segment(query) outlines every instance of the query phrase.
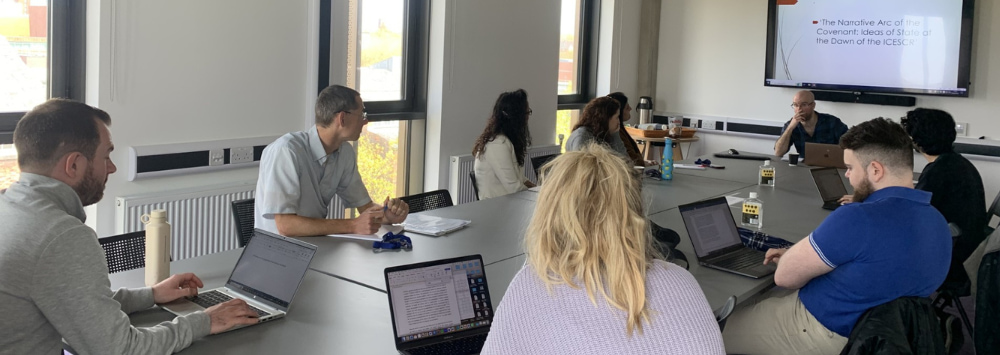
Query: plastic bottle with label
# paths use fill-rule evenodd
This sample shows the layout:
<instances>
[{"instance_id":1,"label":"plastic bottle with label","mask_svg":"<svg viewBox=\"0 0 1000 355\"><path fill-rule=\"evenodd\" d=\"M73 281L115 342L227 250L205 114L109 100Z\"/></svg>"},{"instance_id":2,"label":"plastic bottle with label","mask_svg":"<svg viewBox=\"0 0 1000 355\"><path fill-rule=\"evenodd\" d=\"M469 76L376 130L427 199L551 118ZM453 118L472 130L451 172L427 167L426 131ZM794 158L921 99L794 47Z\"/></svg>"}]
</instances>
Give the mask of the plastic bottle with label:
<instances>
[{"instance_id":1,"label":"plastic bottle with label","mask_svg":"<svg viewBox=\"0 0 1000 355\"><path fill-rule=\"evenodd\" d=\"M761 200L757 199L757 192L750 192L748 199L744 200L742 207L742 211L741 224L746 227L751 227L760 230L762 227L763 204Z\"/></svg>"},{"instance_id":2,"label":"plastic bottle with label","mask_svg":"<svg viewBox=\"0 0 1000 355\"><path fill-rule=\"evenodd\" d=\"M661 159L660 170L661 179L666 180L672 180L673 161L673 157L672 140L667 137L664 142L664 146Z\"/></svg>"},{"instance_id":3,"label":"plastic bottle with label","mask_svg":"<svg viewBox=\"0 0 1000 355\"><path fill-rule=\"evenodd\" d=\"M773 187L775 186L775 171L774 167L770 165L770 160L766 160L763 165L759 167L758 184Z\"/></svg>"},{"instance_id":4,"label":"plastic bottle with label","mask_svg":"<svg viewBox=\"0 0 1000 355\"><path fill-rule=\"evenodd\" d=\"M152 286L164 280L170 276L170 226L167 220L167 210L153 210L149 214L145 214L140 217L140 221L145 225L145 282L146 286Z\"/></svg>"}]
</instances>

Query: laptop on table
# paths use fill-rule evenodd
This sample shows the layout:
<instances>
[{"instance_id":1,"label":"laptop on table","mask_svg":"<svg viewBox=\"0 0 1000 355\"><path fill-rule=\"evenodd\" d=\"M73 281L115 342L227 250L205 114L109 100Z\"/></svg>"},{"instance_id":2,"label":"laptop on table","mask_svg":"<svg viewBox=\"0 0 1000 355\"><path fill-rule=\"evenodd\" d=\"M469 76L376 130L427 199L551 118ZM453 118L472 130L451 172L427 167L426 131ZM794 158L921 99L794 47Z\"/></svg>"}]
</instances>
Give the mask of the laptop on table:
<instances>
[{"instance_id":1,"label":"laptop on table","mask_svg":"<svg viewBox=\"0 0 1000 355\"><path fill-rule=\"evenodd\" d=\"M772 274L776 268L773 264L763 265L765 253L757 250L745 247L742 242L729 206L725 197L720 197L679 206L679 210L694 249L699 265L753 278L759 278Z\"/></svg>"},{"instance_id":2,"label":"laptop on table","mask_svg":"<svg viewBox=\"0 0 1000 355\"><path fill-rule=\"evenodd\" d=\"M477 255L461 257L386 268L384 272L392 320L396 349L403 354L475 354L481 351L491 326L494 309L491 303L482 257Z\"/></svg>"},{"instance_id":3,"label":"laptop on table","mask_svg":"<svg viewBox=\"0 0 1000 355\"><path fill-rule=\"evenodd\" d=\"M811 170L812 177L823 201L823 208L829 210L834 210L842 205L838 202L843 196L849 194L841 178L839 171L835 168L817 168Z\"/></svg>"},{"instance_id":4,"label":"laptop on table","mask_svg":"<svg viewBox=\"0 0 1000 355\"><path fill-rule=\"evenodd\" d=\"M317 250L317 246L294 239L255 229L254 234L244 249L225 286L203 292L192 298L184 298L160 306L164 309L179 316L206 309L217 304L236 298L245 300L260 316L257 324L284 317L287 313L291 303Z\"/></svg>"},{"instance_id":5,"label":"laptop on table","mask_svg":"<svg viewBox=\"0 0 1000 355\"><path fill-rule=\"evenodd\" d=\"M811 166L826 167L843 168L847 169L844 163L843 150L838 144L826 144L805 142L805 147L804 164Z\"/></svg>"}]
</instances>

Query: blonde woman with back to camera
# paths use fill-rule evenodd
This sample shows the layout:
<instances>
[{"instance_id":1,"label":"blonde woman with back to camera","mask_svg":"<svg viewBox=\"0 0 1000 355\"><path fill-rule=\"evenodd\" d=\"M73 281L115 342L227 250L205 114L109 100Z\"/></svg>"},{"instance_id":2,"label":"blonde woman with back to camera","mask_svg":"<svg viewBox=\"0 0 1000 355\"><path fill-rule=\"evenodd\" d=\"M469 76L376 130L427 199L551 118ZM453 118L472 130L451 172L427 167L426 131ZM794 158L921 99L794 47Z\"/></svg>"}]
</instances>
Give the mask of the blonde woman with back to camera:
<instances>
[{"instance_id":1,"label":"blonde woman with back to camera","mask_svg":"<svg viewBox=\"0 0 1000 355\"><path fill-rule=\"evenodd\" d=\"M640 181L632 175L625 161L600 144L591 144L580 150L561 155L543 168L546 184L542 185L536 208L525 237L527 262L514 278L496 312L493 323L482 354L724 354L724 346L718 325L703 293L694 278L683 268L657 258L643 209Z\"/></svg>"}]
</instances>

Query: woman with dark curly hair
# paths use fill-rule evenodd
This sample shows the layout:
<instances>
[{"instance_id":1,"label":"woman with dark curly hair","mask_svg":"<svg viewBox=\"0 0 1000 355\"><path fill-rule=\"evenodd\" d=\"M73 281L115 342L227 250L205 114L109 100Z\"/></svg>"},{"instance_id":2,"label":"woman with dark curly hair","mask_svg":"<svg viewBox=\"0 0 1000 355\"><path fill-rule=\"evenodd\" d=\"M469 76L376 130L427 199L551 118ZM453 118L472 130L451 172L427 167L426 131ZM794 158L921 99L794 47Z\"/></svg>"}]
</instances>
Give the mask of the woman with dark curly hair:
<instances>
[{"instance_id":1,"label":"woman with dark curly hair","mask_svg":"<svg viewBox=\"0 0 1000 355\"><path fill-rule=\"evenodd\" d=\"M527 121L532 112L527 101L527 94L522 88L515 91L502 93L496 101L486 127L475 143L472 153L475 157L474 168L480 200L518 192L536 186L526 178L524 171L524 165L527 155L527 149L531 142Z\"/></svg>"},{"instance_id":2,"label":"woman with dark curly hair","mask_svg":"<svg viewBox=\"0 0 1000 355\"><path fill-rule=\"evenodd\" d=\"M577 151L591 143L601 144L610 149L624 159L631 162L625 147L618 135L620 127L620 106L615 99L608 97L600 97L594 99L587 104L583 110L580 121L576 124L566 143L566 151Z\"/></svg>"},{"instance_id":3,"label":"woman with dark curly hair","mask_svg":"<svg viewBox=\"0 0 1000 355\"><path fill-rule=\"evenodd\" d=\"M643 156L636 143L625 129L625 122L630 120L632 108L628 103L628 98L623 92L614 92L606 96L616 100L619 104L619 126L618 135L621 140L629 158L634 166L649 166L658 165L657 161L644 160Z\"/></svg>"},{"instance_id":4,"label":"woman with dark curly hair","mask_svg":"<svg viewBox=\"0 0 1000 355\"><path fill-rule=\"evenodd\" d=\"M988 221L985 211L985 194L982 179L976 167L967 159L953 150L953 144L956 138L955 121L947 112L935 109L918 108L908 112L901 124L913 140L915 150L923 155L929 163L923 169L915 188L932 193L931 203L945 218L947 222L955 224L961 229L961 233L954 246L952 256L952 265L945 283L954 282L962 284L968 280L968 276L963 267L963 263L985 238L985 227Z\"/></svg>"}]
</instances>

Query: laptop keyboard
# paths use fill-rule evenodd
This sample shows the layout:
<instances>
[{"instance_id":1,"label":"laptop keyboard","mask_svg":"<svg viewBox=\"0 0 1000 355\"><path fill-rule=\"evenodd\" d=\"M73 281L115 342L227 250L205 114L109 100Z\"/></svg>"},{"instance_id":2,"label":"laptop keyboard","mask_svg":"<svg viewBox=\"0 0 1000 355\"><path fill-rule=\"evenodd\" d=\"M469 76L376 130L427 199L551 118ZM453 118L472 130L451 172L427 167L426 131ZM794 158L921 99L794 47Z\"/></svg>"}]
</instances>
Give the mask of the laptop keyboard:
<instances>
[{"instance_id":1,"label":"laptop keyboard","mask_svg":"<svg viewBox=\"0 0 1000 355\"><path fill-rule=\"evenodd\" d=\"M232 297L216 290L204 293L201 293L196 296L188 299L191 301L207 309L213 306L233 299ZM271 315L271 313L248 304L251 309L257 313L259 317Z\"/></svg>"},{"instance_id":2,"label":"laptop keyboard","mask_svg":"<svg viewBox=\"0 0 1000 355\"><path fill-rule=\"evenodd\" d=\"M754 266L763 264L765 254L751 249L744 249L739 252L726 258L712 262L713 265L732 270L742 270Z\"/></svg>"},{"instance_id":3,"label":"laptop keyboard","mask_svg":"<svg viewBox=\"0 0 1000 355\"><path fill-rule=\"evenodd\" d=\"M458 354L477 354L481 352L488 333L484 333L476 335L452 340L445 342L411 349L407 351L409 354L416 355Z\"/></svg>"}]
</instances>

